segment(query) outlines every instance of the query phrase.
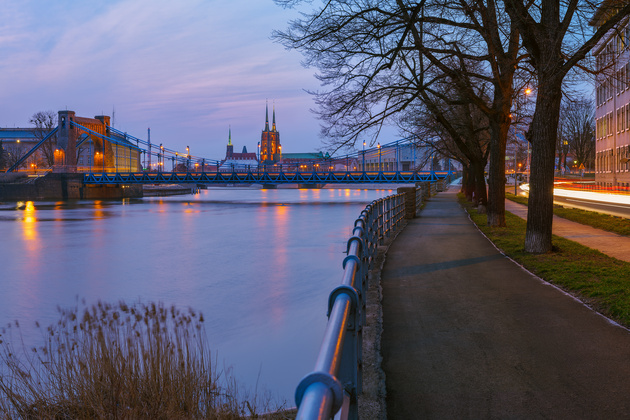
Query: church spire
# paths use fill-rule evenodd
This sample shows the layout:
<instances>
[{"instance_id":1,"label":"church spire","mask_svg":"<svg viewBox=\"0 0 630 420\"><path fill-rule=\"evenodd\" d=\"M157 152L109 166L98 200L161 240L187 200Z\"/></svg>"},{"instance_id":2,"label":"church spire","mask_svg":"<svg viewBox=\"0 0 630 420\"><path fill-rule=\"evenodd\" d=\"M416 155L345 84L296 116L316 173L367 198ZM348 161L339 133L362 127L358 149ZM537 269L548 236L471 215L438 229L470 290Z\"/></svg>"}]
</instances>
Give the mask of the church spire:
<instances>
[{"instance_id":1,"label":"church spire","mask_svg":"<svg viewBox=\"0 0 630 420\"><path fill-rule=\"evenodd\" d=\"M232 145L231 138L231 126L229 126L229 136L228 145Z\"/></svg>"},{"instance_id":2,"label":"church spire","mask_svg":"<svg viewBox=\"0 0 630 420\"><path fill-rule=\"evenodd\" d=\"M264 131L268 132L269 130L269 126L268 109L268 102L267 100L266 107L266 116L265 129Z\"/></svg>"},{"instance_id":3,"label":"church spire","mask_svg":"<svg viewBox=\"0 0 630 420\"><path fill-rule=\"evenodd\" d=\"M272 127L272 131L276 132L276 126L275 109L275 103L274 101L273 108L273 114Z\"/></svg>"}]
</instances>

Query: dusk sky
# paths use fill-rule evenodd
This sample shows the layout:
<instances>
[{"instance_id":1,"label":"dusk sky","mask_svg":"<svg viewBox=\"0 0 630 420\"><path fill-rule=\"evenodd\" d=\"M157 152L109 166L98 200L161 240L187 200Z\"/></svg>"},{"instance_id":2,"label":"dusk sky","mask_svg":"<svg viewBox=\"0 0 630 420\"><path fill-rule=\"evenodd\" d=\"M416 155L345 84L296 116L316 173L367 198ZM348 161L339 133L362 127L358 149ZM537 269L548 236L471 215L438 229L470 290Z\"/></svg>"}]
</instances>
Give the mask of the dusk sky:
<instances>
[{"instance_id":1,"label":"dusk sky","mask_svg":"<svg viewBox=\"0 0 630 420\"><path fill-rule=\"evenodd\" d=\"M315 106L313 99L304 89L318 90L318 82L313 76L316 70L302 68L300 53L286 50L269 39L273 29L286 29L289 19L299 16L295 10L283 10L271 0L101 0L81 1L59 0L0 0L2 23L0 27L0 91L1 104L0 127L28 127L30 118L36 111L70 109L80 116L111 115L115 108L114 127L137 137L146 138L147 128L151 127L151 141L179 150L189 145L193 155L215 158L224 157L229 125L235 150L240 152L243 146L254 152L264 125L265 101L269 100L270 111L275 100L277 123L284 152L314 151L321 147L318 119L308 110Z\"/></svg>"}]
</instances>

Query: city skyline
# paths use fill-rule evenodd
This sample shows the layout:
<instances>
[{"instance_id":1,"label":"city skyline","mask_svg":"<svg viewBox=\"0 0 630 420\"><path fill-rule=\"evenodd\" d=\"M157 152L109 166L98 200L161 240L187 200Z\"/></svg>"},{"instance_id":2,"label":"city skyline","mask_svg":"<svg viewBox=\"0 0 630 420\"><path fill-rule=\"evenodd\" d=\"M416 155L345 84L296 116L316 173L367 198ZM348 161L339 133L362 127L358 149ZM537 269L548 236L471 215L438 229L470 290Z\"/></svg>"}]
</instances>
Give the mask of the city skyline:
<instances>
[{"instance_id":1,"label":"city skyline","mask_svg":"<svg viewBox=\"0 0 630 420\"><path fill-rule=\"evenodd\" d=\"M264 125L266 101L276 109L278 124L288 151L313 151L320 148L319 122L309 109L314 107L313 97L304 90L317 90L318 83L314 76L315 70L301 67L299 54L271 41L270 36L273 29L284 29L297 12L277 7L272 0L255 2L239 0L228 3L213 1L189 0L175 4L167 1L125 0L84 4L64 0L53 4L39 0L2 4L6 23L0 30L0 52L5 58L0 65L1 95L5 108L0 115L0 127L28 127L30 117L36 112L69 109L81 116L111 115L115 128L146 139L147 128L151 128L151 141L175 148L191 147L191 154L218 158L224 154L230 125L233 142L237 148L255 149Z\"/></svg>"}]
</instances>

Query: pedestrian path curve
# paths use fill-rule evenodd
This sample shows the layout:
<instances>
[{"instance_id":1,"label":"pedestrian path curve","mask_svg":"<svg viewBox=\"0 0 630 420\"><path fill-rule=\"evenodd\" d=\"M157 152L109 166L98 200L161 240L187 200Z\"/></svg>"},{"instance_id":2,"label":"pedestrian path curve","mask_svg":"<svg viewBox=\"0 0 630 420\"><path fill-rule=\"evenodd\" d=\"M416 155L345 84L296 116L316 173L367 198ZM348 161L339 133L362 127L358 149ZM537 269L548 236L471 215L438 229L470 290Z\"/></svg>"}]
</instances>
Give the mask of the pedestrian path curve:
<instances>
[{"instance_id":1,"label":"pedestrian path curve","mask_svg":"<svg viewBox=\"0 0 630 420\"><path fill-rule=\"evenodd\" d=\"M630 409L630 333L606 319L565 293L534 276L504 256L479 232L459 205L454 191L446 191L429 200L420 217L412 220L391 245L382 273L383 306L382 364L386 377L388 419L506 419L570 418L578 419L629 418Z\"/></svg>"}]
</instances>

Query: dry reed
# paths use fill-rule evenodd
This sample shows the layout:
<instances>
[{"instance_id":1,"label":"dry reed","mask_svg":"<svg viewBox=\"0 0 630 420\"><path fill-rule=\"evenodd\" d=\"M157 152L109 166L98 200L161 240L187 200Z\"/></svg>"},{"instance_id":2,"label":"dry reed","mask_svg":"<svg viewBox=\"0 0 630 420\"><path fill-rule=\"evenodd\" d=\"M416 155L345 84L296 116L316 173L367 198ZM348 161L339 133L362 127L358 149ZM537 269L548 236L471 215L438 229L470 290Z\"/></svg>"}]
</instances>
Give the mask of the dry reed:
<instances>
[{"instance_id":1,"label":"dry reed","mask_svg":"<svg viewBox=\"0 0 630 420\"><path fill-rule=\"evenodd\" d=\"M155 303L127 305L123 302L112 304L100 302L90 307L59 309L60 320L42 331L45 339L45 345L28 349L22 344L16 348L7 336L7 328L0 337L0 418L38 418L71 419L98 418L108 419L183 418L230 419L259 416L258 410L269 411L270 397L261 402L261 398L239 395L239 389L229 370L215 371L203 325L203 315L191 309L185 311ZM262 417L284 418L281 414ZM20 325L16 322L11 326L13 330Z\"/></svg>"}]
</instances>

